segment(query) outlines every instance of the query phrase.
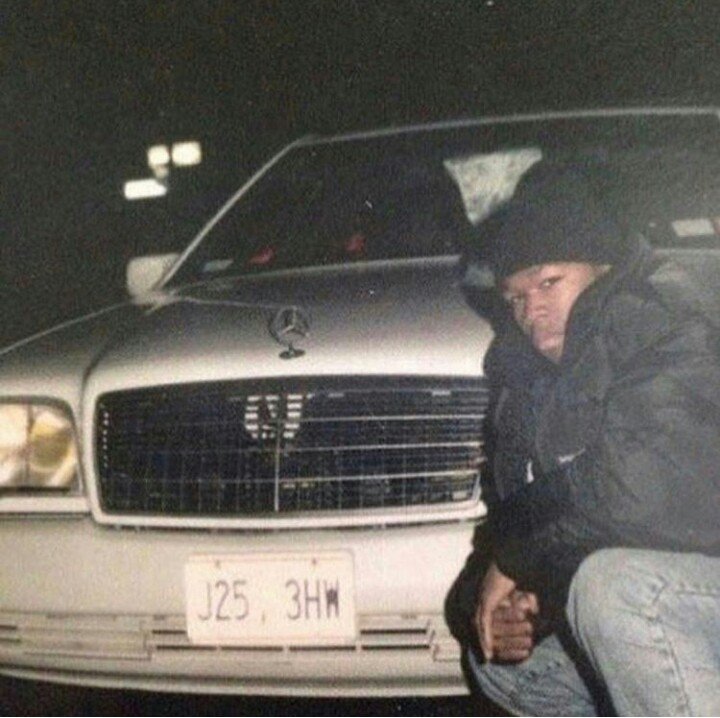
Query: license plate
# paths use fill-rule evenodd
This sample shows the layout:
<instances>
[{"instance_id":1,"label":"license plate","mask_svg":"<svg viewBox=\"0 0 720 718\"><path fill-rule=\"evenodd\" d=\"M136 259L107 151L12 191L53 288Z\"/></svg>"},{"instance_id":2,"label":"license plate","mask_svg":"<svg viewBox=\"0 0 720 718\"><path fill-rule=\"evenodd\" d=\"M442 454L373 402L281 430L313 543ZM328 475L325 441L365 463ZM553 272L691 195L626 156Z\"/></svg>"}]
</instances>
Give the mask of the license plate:
<instances>
[{"instance_id":1,"label":"license plate","mask_svg":"<svg viewBox=\"0 0 720 718\"><path fill-rule=\"evenodd\" d=\"M185 588L187 631L191 643L210 645L260 645L348 643L354 640L356 635L353 556L350 552L239 553L228 555L199 555L190 557L185 566Z\"/></svg>"}]
</instances>

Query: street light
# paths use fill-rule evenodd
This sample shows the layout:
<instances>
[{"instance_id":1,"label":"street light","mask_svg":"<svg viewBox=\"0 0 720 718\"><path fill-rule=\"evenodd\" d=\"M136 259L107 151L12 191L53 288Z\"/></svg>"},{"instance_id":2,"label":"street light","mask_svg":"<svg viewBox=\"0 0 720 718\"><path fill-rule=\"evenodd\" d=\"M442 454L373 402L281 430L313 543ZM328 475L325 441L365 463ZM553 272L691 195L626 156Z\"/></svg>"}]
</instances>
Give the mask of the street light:
<instances>
[{"instance_id":1,"label":"street light","mask_svg":"<svg viewBox=\"0 0 720 718\"><path fill-rule=\"evenodd\" d=\"M200 143L196 141L187 141L172 144L172 151L171 155L173 164L177 166L190 166L199 164L202 159L202 153Z\"/></svg>"}]
</instances>

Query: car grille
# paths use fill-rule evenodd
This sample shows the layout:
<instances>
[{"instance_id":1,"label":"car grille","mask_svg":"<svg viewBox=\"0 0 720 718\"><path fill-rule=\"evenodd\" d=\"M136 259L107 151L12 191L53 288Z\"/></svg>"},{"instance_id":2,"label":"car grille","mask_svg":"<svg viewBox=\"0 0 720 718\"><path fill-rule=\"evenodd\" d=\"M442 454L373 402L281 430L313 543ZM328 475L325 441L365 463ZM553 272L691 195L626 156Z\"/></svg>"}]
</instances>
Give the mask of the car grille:
<instances>
[{"instance_id":1,"label":"car grille","mask_svg":"<svg viewBox=\"0 0 720 718\"><path fill-rule=\"evenodd\" d=\"M485 386L478 380L397 380L324 381L317 383L227 382L170 386L105 394L98 401L96 415L96 451L101 506L106 513L224 517L262 516L308 512L335 512L462 503L477 500L479 492L479 471L483 458L481 433L487 402Z\"/></svg>"}]
</instances>

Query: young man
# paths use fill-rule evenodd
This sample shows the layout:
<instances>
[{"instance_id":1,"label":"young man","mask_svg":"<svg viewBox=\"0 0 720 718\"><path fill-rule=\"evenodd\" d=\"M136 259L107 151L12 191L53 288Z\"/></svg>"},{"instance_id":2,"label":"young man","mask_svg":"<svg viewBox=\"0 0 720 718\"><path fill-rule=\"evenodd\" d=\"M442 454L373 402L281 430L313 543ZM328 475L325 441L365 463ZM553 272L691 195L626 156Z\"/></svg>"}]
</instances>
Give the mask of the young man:
<instances>
[{"instance_id":1,"label":"young man","mask_svg":"<svg viewBox=\"0 0 720 718\"><path fill-rule=\"evenodd\" d=\"M506 207L480 232L477 258L492 270L510 315L486 358L486 372L494 395L490 449L493 489L489 495L493 561L478 574L471 558L448 603L472 596L474 605L461 607L471 615L481 651L470 652L469 665L483 692L513 713L541 715L595 715L610 710L623 715L720 715L720 342L701 292L677 265L658 259L641 239L626 239L579 174L540 163L529 172Z\"/></svg>"}]
</instances>

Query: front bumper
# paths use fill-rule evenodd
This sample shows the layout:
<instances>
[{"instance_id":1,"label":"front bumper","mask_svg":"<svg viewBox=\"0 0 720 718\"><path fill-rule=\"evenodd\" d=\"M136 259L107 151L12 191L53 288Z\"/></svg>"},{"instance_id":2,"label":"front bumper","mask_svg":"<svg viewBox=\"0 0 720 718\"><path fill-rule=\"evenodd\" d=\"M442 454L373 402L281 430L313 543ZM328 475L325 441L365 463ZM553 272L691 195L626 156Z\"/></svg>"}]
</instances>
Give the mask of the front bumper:
<instances>
[{"instance_id":1,"label":"front bumper","mask_svg":"<svg viewBox=\"0 0 720 718\"><path fill-rule=\"evenodd\" d=\"M442 615L443 600L471 547L473 526L471 522L368 529L248 533L169 530L122 530L100 527L87 517L68 519L14 519L0 522L0 672L10 675L90 685L204 692L287 695L436 695L464 693L459 646L449 634ZM354 556L359 635L353 645L329 646L225 648L192 645L185 632L183 570L188 557L197 553L287 550L350 549Z\"/></svg>"}]
</instances>

